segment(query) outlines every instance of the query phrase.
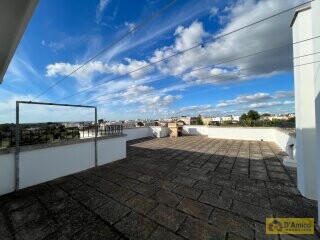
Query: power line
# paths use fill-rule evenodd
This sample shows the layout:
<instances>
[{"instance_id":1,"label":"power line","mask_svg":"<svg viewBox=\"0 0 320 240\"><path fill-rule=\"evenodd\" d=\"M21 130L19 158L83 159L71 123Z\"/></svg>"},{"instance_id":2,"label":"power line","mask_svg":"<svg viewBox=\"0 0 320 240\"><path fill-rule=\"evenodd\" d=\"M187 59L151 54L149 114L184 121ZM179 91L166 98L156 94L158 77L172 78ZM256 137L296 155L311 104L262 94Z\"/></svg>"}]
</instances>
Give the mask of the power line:
<instances>
[{"instance_id":1,"label":"power line","mask_svg":"<svg viewBox=\"0 0 320 240\"><path fill-rule=\"evenodd\" d=\"M245 70L252 69L253 67L249 68L238 69L230 72L218 74L210 75L209 76L197 79L198 80L203 80L219 76L232 74L240 71ZM90 104L100 102L104 102L115 98L122 97L120 96L114 96L116 97L112 97L105 99L104 99L93 101L89 101L88 103ZM157 94L155 93L151 93L150 95ZM103 94L105 95L100 95L102 96L107 95L109 94ZM124 90L126 90L130 89L128 88L126 89ZM129 95L131 95L135 94L133 93L131 94ZM147 96L149 96L148 94ZM97 97L99 97L98 95Z\"/></svg>"},{"instance_id":2,"label":"power line","mask_svg":"<svg viewBox=\"0 0 320 240\"><path fill-rule=\"evenodd\" d=\"M302 64L294 65L294 67L298 67L307 65L316 63L320 63L320 61L315 61L311 62Z\"/></svg>"},{"instance_id":3,"label":"power line","mask_svg":"<svg viewBox=\"0 0 320 240\"><path fill-rule=\"evenodd\" d=\"M295 59L304 57L313 55L318 54L320 53L320 51L318 52L312 53L299 56L293 58Z\"/></svg>"},{"instance_id":4,"label":"power line","mask_svg":"<svg viewBox=\"0 0 320 240\"><path fill-rule=\"evenodd\" d=\"M112 81L116 80L120 78L136 72L159 63L186 52L208 43L211 42L215 41L242 30L248 28L257 24L275 17L300 7L313 1L313 0L306 2L287 9L270 16L259 20L250 24L221 35L212 39L207 40L202 43L195 45L189 48L182 51L180 51L169 56L156 61L148 64L142 67L136 69L129 72L110 79L107 82ZM94 86L81 90L75 93L61 99L57 102L68 99L75 96L83 93L90 90L102 85L106 83L106 82L102 82L103 83L99 83ZM303 40L303 41L307 41L308 40ZM299 42L294 43L295 44Z\"/></svg>"},{"instance_id":5,"label":"power line","mask_svg":"<svg viewBox=\"0 0 320 240\"><path fill-rule=\"evenodd\" d=\"M106 51L111 48L118 43L128 36L149 23L151 21L159 16L163 12L174 4L177 0L173 0L168 4L154 14L149 17L136 26L131 29L119 38L97 53L97 54L90 58L81 65L72 71L67 75L56 82L38 95L31 101L33 101L40 97L41 96L46 93L60 83L88 64L90 62L96 58L100 56Z\"/></svg>"},{"instance_id":6,"label":"power line","mask_svg":"<svg viewBox=\"0 0 320 240\"><path fill-rule=\"evenodd\" d=\"M183 73L169 76L161 77L160 78L158 77L154 79L150 79L149 78L148 83L153 82L155 82L168 79L175 77L182 76L186 74L202 70L208 68L210 68L223 64L236 61L242 59L258 55L271 51L278 49L284 48L290 46L291 46L291 44L287 44L285 45L284 45L268 49L257 52L232 59L227 60L206 66L201 67L190 70ZM299 58L303 57L320 53L320 52L310 54L304 55L302 55L294 58ZM96 97L96 98L111 94L112 93L105 93L107 94L102 94L94 97ZM135 86L129 87L123 90L127 90L132 89L136 87L136 84ZM238 69L237 71L246 70L244 69ZM90 101L90 103L92 102L94 103L99 101ZM307 40L302 40L300 42L304 42ZM298 42L295 42L295 44L298 43L300 43ZM121 90L117 91L117 92L121 91ZM312 39L307 39L310 40Z\"/></svg>"},{"instance_id":7,"label":"power line","mask_svg":"<svg viewBox=\"0 0 320 240\"><path fill-rule=\"evenodd\" d=\"M167 76L155 79L150 81L150 82L154 82L172 78L173 77L183 76L183 75L194 72L202 70L208 68L210 68L231 62L233 62L242 59L254 56L271 51L289 46L287 45L283 45L283 46L271 48L266 50L261 51L250 54L235 58L227 60L210 65L202 67L197 68L180 74L172 75L168 77ZM125 89L123 90L127 90L132 89L137 86L133 86ZM108 93L106 94L104 94L96 96L97 97L108 95ZM238 69L237 71L242 70L246 70L244 69Z\"/></svg>"},{"instance_id":8,"label":"power line","mask_svg":"<svg viewBox=\"0 0 320 240\"><path fill-rule=\"evenodd\" d=\"M240 72L244 70L247 70L256 68L256 66L252 67L237 69L230 72L217 74L207 76L207 77L196 79L199 80L203 80L211 78L225 75L229 75L233 74L237 72ZM94 101L90 101L87 103L91 104L96 103L105 102L112 99L117 98L122 96L115 96L108 98ZM295 67L316 63L320 62L320 61L314 61L316 62L312 62L298 65L294 66ZM318 54L320 53L320 52L315 52L315 53L304 55L300 55L302 56L294 57L297 58L311 55ZM104 96L113 93L109 93L105 94L97 96L98 97ZM241 75L241 77L250 77L250 75L244 75ZM128 88L124 89L124 90L128 90L133 88L137 86L135 86ZM209 67L207 66L197 69L197 70ZM265 51L258 52L260 53L268 51L269 50L265 50ZM271 48L273 49L268 49L271 50L278 49L276 48ZM155 94L156 93L152 93L148 95L147 96ZM216 65L212 65L210 66L214 66ZM231 61L230 59L229 63ZM187 73L182 73L185 74ZM257 54L256 52L255 54ZM254 55L253 53L252 55ZM190 72L192 72L191 70Z\"/></svg>"}]
</instances>

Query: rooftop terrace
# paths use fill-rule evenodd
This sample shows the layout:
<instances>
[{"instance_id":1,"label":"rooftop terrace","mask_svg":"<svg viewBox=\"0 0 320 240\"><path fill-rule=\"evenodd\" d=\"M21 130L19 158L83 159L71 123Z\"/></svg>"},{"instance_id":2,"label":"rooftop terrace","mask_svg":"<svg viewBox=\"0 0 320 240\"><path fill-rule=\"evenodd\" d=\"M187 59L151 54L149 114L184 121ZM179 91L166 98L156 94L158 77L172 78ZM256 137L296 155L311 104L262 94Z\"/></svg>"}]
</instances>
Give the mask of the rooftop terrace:
<instances>
[{"instance_id":1,"label":"rooftop terrace","mask_svg":"<svg viewBox=\"0 0 320 240\"><path fill-rule=\"evenodd\" d=\"M296 189L296 170L282 166L280 157L284 154L278 146L272 142L213 139L201 136L187 136L178 138L142 139L128 142L126 159L118 161L42 184L0 197L0 239L64 239L218 239L280 239L280 236L274 235L265 236L265 217L316 217L317 210L316 202L302 197ZM294 236L303 239L320 239L317 231L315 236ZM283 239L297 239L286 235L282 235Z\"/></svg>"}]
</instances>

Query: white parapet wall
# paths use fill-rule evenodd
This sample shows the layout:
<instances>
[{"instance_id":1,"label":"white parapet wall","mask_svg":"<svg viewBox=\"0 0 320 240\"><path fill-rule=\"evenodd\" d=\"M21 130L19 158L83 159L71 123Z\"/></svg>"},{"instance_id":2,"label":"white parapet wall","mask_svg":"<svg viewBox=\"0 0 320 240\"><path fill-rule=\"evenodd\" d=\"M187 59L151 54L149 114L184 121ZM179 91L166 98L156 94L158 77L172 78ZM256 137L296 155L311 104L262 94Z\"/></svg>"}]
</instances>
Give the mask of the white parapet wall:
<instances>
[{"instance_id":1,"label":"white parapet wall","mask_svg":"<svg viewBox=\"0 0 320 240\"><path fill-rule=\"evenodd\" d=\"M295 137L291 134L278 128L268 127L208 127L208 137L211 138L237 139L242 140L268 141L273 141L283 149L288 155L294 149L290 149L291 145L295 146Z\"/></svg>"},{"instance_id":2,"label":"white parapet wall","mask_svg":"<svg viewBox=\"0 0 320 240\"><path fill-rule=\"evenodd\" d=\"M123 132L126 136L126 140L129 141L131 140L143 138L150 137L152 136L152 132L150 127L136 127L138 128L133 128L123 129Z\"/></svg>"},{"instance_id":3,"label":"white parapet wall","mask_svg":"<svg viewBox=\"0 0 320 240\"><path fill-rule=\"evenodd\" d=\"M294 136L283 130L278 128L268 127L221 127L194 125L184 125L183 128L183 135L205 135L210 138L231 139L245 140L266 141L271 141L277 143L281 149L287 153L290 158L294 158L295 149L296 141ZM289 165L293 167L296 164L292 161Z\"/></svg>"},{"instance_id":4,"label":"white parapet wall","mask_svg":"<svg viewBox=\"0 0 320 240\"><path fill-rule=\"evenodd\" d=\"M35 145L21 148L19 166L20 189L31 186L84 170L91 168L95 166L94 149L94 139L79 140L49 145ZM121 135L119 136L111 136L98 138L97 152L98 160L98 165L100 165L125 158L126 156L126 135ZM15 190L15 178L14 149L9 149L9 151L0 153L0 195L6 194Z\"/></svg>"},{"instance_id":5,"label":"white parapet wall","mask_svg":"<svg viewBox=\"0 0 320 240\"><path fill-rule=\"evenodd\" d=\"M149 128L151 128L151 136L159 138L161 138L169 136L169 128L167 127L157 126L153 126Z\"/></svg>"},{"instance_id":6,"label":"white parapet wall","mask_svg":"<svg viewBox=\"0 0 320 240\"><path fill-rule=\"evenodd\" d=\"M208 135L208 128L207 126L197 125L184 125L183 128L183 132L182 132L185 136L186 134L189 135Z\"/></svg>"}]
</instances>

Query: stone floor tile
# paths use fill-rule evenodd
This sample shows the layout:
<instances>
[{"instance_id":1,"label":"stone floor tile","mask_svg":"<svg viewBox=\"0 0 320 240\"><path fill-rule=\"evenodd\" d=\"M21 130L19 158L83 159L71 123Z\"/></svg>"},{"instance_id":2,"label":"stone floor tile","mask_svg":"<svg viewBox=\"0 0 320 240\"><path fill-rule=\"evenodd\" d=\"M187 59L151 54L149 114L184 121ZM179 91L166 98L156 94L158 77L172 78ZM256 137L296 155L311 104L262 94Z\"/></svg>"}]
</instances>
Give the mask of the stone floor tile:
<instances>
[{"instance_id":1,"label":"stone floor tile","mask_svg":"<svg viewBox=\"0 0 320 240\"><path fill-rule=\"evenodd\" d=\"M140 240L147 239L155 229L158 225L153 222L147 218L133 212L132 212L115 225L116 229L125 235L127 238Z\"/></svg>"},{"instance_id":2,"label":"stone floor tile","mask_svg":"<svg viewBox=\"0 0 320 240\"><path fill-rule=\"evenodd\" d=\"M186 216L186 214L184 214L172 208L164 206L165 205L160 204L148 214L148 218L149 217L158 223L162 225L175 232L179 227L184 220Z\"/></svg>"},{"instance_id":3,"label":"stone floor tile","mask_svg":"<svg viewBox=\"0 0 320 240\"><path fill-rule=\"evenodd\" d=\"M153 199L154 199L158 202L169 206L174 207L181 201L183 197L171 192L164 190L159 190L158 192L154 194Z\"/></svg>"},{"instance_id":4,"label":"stone floor tile","mask_svg":"<svg viewBox=\"0 0 320 240\"><path fill-rule=\"evenodd\" d=\"M203 219L206 220L208 219L211 212L212 212L213 208L205 204L201 203L200 202L185 198L180 203L177 208L178 209L184 212L197 218Z\"/></svg>"},{"instance_id":5,"label":"stone floor tile","mask_svg":"<svg viewBox=\"0 0 320 240\"><path fill-rule=\"evenodd\" d=\"M150 240L182 240L184 239L180 236L176 234L161 226L157 226L159 227L154 231L149 239Z\"/></svg>"},{"instance_id":6,"label":"stone floor tile","mask_svg":"<svg viewBox=\"0 0 320 240\"><path fill-rule=\"evenodd\" d=\"M120 237L117 233L112 230L105 224L101 222L98 222L88 227L86 227L81 230L74 235L73 235L71 239L74 240L116 240L120 238Z\"/></svg>"},{"instance_id":7,"label":"stone floor tile","mask_svg":"<svg viewBox=\"0 0 320 240\"><path fill-rule=\"evenodd\" d=\"M189 177L188 177L179 176L173 180L173 182L189 186L190 187L191 187L195 184L197 180Z\"/></svg>"},{"instance_id":8,"label":"stone floor tile","mask_svg":"<svg viewBox=\"0 0 320 240\"><path fill-rule=\"evenodd\" d=\"M146 215L149 211L155 207L157 203L155 201L140 194L138 194L124 203L135 211L144 215Z\"/></svg>"},{"instance_id":9,"label":"stone floor tile","mask_svg":"<svg viewBox=\"0 0 320 240\"><path fill-rule=\"evenodd\" d=\"M272 212L273 211L263 208L253 205L241 202L234 200L232 208L232 211L243 216L262 222L265 222L266 217L267 218L271 218L273 217Z\"/></svg>"},{"instance_id":10,"label":"stone floor tile","mask_svg":"<svg viewBox=\"0 0 320 240\"><path fill-rule=\"evenodd\" d=\"M28 225L28 226L21 228L17 233L16 231L15 238L17 240L31 240L29 239L36 240L41 240L53 233L57 230L57 226L54 221L50 220L42 220L38 222L33 222Z\"/></svg>"},{"instance_id":11,"label":"stone floor tile","mask_svg":"<svg viewBox=\"0 0 320 240\"><path fill-rule=\"evenodd\" d=\"M199 181L193 186L193 187L197 189L204 190L211 190L217 192L217 194L219 194L222 188L222 186L217 185L211 182Z\"/></svg>"},{"instance_id":12,"label":"stone floor tile","mask_svg":"<svg viewBox=\"0 0 320 240\"><path fill-rule=\"evenodd\" d=\"M113 224L117 222L131 211L129 208L111 199L109 199L107 203L101 206L94 210L96 214L98 214L102 219L110 224Z\"/></svg>"},{"instance_id":13,"label":"stone floor tile","mask_svg":"<svg viewBox=\"0 0 320 240\"><path fill-rule=\"evenodd\" d=\"M217 227L222 231L228 233L232 233L238 236L240 236L247 239L254 239L254 225L253 221L249 221L246 219L240 217L227 211L216 209L212 212L212 213L210 217L210 222Z\"/></svg>"},{"instance_id":14,"label":"stone floor tile","mask_svg":"<svg viewBox=\"0 0 320 240\"><path fill-rule=\"evenodd\" d=\"M200 196L201 192L201 190L189 187L182 185L178 185L177 187L173 189L173 192L177 193L185 197L191 198L192 199L196 199Z\"/></svg>"},{"instance_id":15,"label":"stone floor tile","mask_svg":"<svg viewBox=\"0 0 320 240\"><path fill-rule=\"evenodd\" d=\"M132 190L148 197L152 196L158 189L157 187L156 187L152 184L141 183L131 188Z\"/></svg>"},{"instance_id":16,"label":"stone floor tile","mask_svg":"<svg viewBox=\"0 0 320 240\"><path fill-rule=\"evenodd\" d=\"M136 195L137 193L134 192L130 190L123 187L119 187L117 190L109 194L110 196L116 200L121 202L125 202L129 199Z\"/></svg>"},{"instance_id":17,"label":"stone floor tile","mask_svg":"<svg viewBox=\"0 0 320 240\"><path fill-rule=\"evenodd\" d=\"M230 209L232 203L232 199L223 196L219 196L216 192L212 191L203 191L199 199L200 202L208 204L214 207L225 209L227 210Z\"/></svg>"},{"instance_id":18,"label":"stone floor tile","mask_svg":"<svg viewBox=\"0 0 320 240\"><path fill-rule=\"evenodd\" d=\"M13 227L17 229L26 225L30 223L31 222L37 222L42 219L46 217L47 213L46 209L45 209L38 203L24 208L20 208L10 212L9 214L11 222L13 226Z\"/></svg>"},{"instance_id":19,"label":"stone floor tile","mask_svg":"<svg viewBox=\"0 0 320 240\"><path fill-rule=\"evenodd\" d=\"M60 213L54 216L55 219L58 224L58 226L59 232L66 236L68 238L72 236L77 232L91 224L93 224L96 220L97 222L97 217L87 210L83 208L79 209L77 209L73 211Z\"/></svg>"},{"instance_id":20,"label":"stone floor tile","mask_svg":"<svg viewBox=\"0 0 320 240\"><path fill-rule=\"evenodd\" d=\"M222 231L217 227L216 226L207 224L207 223L197 219L191 217L187 217L186 221L184 222L180 228L177 233L182 236L186 238L191 240L198 239L214 240L221 239L225 239L225 233Z\"/></svg>"}]
</instances>

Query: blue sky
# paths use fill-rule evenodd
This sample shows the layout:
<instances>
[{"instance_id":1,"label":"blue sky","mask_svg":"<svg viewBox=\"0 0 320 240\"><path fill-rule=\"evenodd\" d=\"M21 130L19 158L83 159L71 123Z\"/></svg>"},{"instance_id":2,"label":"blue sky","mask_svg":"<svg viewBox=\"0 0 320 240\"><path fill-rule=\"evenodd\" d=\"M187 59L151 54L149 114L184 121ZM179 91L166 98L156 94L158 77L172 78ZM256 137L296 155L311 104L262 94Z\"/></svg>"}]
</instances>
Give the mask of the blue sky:
<instances>
[{"instance_id":1,"label":"blue sky","mask_svg":"<svg viewBox=\"0 0 320 240\"><path fill-rule=\"evenodd\" d=\"M37 101L60 102L76 104L97 105L99 118L114 119L159 118L184 115L193 115L218 116L230 114L240 114L254 108L260 112L281 113L294 112L291 33L289 26L293 13L291 12L222 38L215 40L219 36L300 3L302 0L271 0L259 1L249 0L219 1L211 0L187 1L177 0L172 6L142 28L135 31L80 70L38 98ZM123 0L91 0L81 1L48 0L40 1L4 78L4 82L0 86L0 122L14 122L15 100L31 100L79 66L91 57L170 2L162 0L137 1ZM92 114L86 110L31 106L22 106L22 121L30 122L49 121L78 121L92 119ZM128 75L131 71L199 44L199 47L142 70ZM278 46L278 49L235 61L228 61ZM85 91L72 97L67 97L81 91ZM196 71L203 66L208 68ZM227 62L220 65L214 64Z\"/></svg>"}]
</instances>

